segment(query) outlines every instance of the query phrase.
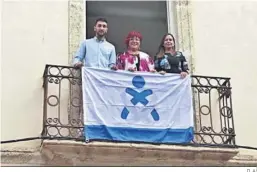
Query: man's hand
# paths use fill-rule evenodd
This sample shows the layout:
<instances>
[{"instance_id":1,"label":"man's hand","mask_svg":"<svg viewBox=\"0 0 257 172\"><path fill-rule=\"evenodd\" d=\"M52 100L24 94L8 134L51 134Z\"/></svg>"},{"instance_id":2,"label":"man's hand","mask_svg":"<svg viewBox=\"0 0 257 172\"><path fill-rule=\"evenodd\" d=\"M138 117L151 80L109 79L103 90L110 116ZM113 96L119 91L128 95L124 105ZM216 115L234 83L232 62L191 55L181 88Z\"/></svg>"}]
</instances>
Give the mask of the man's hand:
<instances>
[{"instance_id":1,"label":"man's hand","mask_svg":"<svg viewBox=\"0 0 257 172\"><path fill-rule=\"evenodd\" d=\"M79 61L80 62L78 62L75 64L74 65L75 68L79 68L83 66L83 63Z\"/></svg>"},{"instance_id":2,"label":"man's hand","mask_svg":"<svg viewBox=\"0 0 257 172\"><path fill-rule=\"evenodd\" d=\"M115 70L114 71L118 70L117 66L115 65L111 67L111 70Z\"/></svg>"},{"instance_id":3,"label":"man's hand","mask_svg":"<svg viewBox=\"0 0 257 172\"><path fill-rule=\"evenodd\" d=\"M149 71L152 73L155 73L156 71L157 70L153 69Z\"/></svg>"},{"instance_id":4,"label":"man's hand","mask_svg":"<svg viewBox=\"0 0 257 172\"><path fill-rule=\"evenodd\" d=\"M185 78L188 74L187 72L182 72L180 73L181 77L181 78Z\"/></svg>"}]
</instances>

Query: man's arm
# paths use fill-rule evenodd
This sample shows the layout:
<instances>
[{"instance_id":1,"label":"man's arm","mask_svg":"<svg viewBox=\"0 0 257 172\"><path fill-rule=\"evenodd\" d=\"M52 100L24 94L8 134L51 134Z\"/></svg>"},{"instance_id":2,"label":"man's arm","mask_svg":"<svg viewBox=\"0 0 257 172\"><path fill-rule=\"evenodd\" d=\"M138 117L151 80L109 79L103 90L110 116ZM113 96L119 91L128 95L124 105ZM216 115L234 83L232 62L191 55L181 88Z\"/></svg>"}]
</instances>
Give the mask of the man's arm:
<instances>
[{"instance_id":1,"label":"man's arm","mask_svg":"<svg viewBox=\"0 0 257 172\"><path fill-rule=\"evenodd\" d=\"M115 67L116 69L116 51L114 46L113 49L112 49L109 61L109 68L111 68L111 69Z\"/></svg>"},{"instance_id":2,"label":"man's arm","mask_svg":"<svg viewBox=\"0 0 257 172\"><path fill-rule=\"evenodd\" d=\"M77 51L74 58L73 59L73 64L74 66L81 65L82 65L84 59L86 54L86 41L83 41L80 45L80 46Z\"/></svg>"}]
</instances>

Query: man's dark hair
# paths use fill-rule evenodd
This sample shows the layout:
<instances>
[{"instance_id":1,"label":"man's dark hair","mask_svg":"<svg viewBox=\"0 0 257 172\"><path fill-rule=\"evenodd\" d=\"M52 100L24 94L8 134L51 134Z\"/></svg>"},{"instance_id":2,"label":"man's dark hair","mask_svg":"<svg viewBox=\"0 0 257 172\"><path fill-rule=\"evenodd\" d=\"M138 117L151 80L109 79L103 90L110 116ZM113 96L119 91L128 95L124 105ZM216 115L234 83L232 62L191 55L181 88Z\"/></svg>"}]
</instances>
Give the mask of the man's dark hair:
<instances>
[{"instance_id":1,"label":"man's dark hair","mask_svg":"<svg viewBox=\"0 0 257 172\"><path fill-rule=\"evenodd\" d=\"M97 20L96 18L95 24L96 26L97 22L102 21L100 22L104 22L108 24L107 20L104 18L98 18Z\"/></svg>"}]
</instances>

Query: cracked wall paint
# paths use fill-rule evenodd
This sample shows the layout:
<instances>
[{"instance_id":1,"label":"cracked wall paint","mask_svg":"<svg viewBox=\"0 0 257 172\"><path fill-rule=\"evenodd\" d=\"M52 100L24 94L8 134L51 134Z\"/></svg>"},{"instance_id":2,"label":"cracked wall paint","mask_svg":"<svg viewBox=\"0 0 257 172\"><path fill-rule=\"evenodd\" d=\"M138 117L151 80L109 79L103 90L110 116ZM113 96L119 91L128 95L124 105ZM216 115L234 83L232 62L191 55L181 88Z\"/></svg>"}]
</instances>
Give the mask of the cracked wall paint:
<instances>
[{"instance_id":1,"label":"cracked wall paint","mask_svg":"<svg viewBox=\"0 0 257 172\"><path fill-rule=\"evenodd\" d=\"M85 24L86 17L85 12L85 1L83 0L69 0L68 5L68 18L69 23L68 28L69 40L69 64L72 64L72 60L80 44L85 38L85 29L86 31ZM83 112L81 108L81 106L77 107L72 106L69 104L72 104L74 100L78 99L82 94L82 90L80 86L76 84L70 86L70 90L71 90L69 98L69 103L67 111L68 111L68 119L70 122L75 121L79 121L79 119L83 119ZM70 131L73 136L78 137L83 135L84 134L80 132L80 130L75 129L71 129ZM78 77L80 75L80 71L76 70L73 70L73 75ZM79 126L79 123L74 124ZM78 103L82 104L82 101Z\"/></svg>"},{"instance_id":2,"label":"cracked wall paint","mask_svg":"<svg viewBox=\"0 0 257 172\"><path fill-rule=\"evenodd\" d=\"M184 52L186 58L189 63L190 69L190 73L193 74L195 70L195 66L194 45L193 39L192 22L192 6L191 1L185 0L187 1L176 1L176 9L177 23L178 29L177 27L178 33L179 49L183 52ZM200 102L199 101L196 95L197 94L197 90L193 90L195 94L193 94L193 99L194 115L195 125L196 131L200 130L200 110L198 106L196 105ZM200 140L202 139L197 136L196 135L196 140Z\"/></svg>"},{"instance_id":3,"label":"cracked wall paint","mask_svg":"<svg viewBox=\"0 0 257 172\"><path fill-rule=\"evenodd\" d=\"M195 69L194 64L194 48L193 43L192 24L192 19L191 21L192 13L191 2L189 1L176 1L176 12L177 20L179 44L179 49L184 52L185 52L186 55L190 64L190 69L191 73L193 73Z\"/></svg>"},{"instance_id":4,"label":"cracked wall paint","mask_svg":"<svg viewBox=\"0 0 257 172\"><path fill-rule=\"evenodd\" d=\"M85 30L84 26L85 18L85 4L84 0L69 0L69 14L69 38L69 61L71 64L72 59L82 40L84 40L85 36Z\"/></svg>"}]
</instances>

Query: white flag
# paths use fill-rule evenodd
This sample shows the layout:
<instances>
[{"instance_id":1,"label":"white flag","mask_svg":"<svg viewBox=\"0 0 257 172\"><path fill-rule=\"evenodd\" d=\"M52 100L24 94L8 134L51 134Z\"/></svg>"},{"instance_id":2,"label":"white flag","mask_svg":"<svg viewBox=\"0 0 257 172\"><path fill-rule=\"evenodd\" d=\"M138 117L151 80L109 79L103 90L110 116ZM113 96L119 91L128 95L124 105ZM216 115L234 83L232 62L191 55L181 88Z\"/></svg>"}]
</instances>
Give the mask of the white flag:
<instances>
[{"instance_id":1,"label":"white flag","mask_svg":"<svg viewBox=\"0 0 257 172\"><path fill-rule=\"evenodd\" d=\"M193 138L193 114L192 99L191 80L189 75L182 80L178 74L167 74L163 75L144 72L113 71L108 69L82 68L83 103L84 113L85 134L86 140L104 140L123 141L140 142L163 143L189 143Z\"/></svg>"}]
</instances>

